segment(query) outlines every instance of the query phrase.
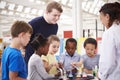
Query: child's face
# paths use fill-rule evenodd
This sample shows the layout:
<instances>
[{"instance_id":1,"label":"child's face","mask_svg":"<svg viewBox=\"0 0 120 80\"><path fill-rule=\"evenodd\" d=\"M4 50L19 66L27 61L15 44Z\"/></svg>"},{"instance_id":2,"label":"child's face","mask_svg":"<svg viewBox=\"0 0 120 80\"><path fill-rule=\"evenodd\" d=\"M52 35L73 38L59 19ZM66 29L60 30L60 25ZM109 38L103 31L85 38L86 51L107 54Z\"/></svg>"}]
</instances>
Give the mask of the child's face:
<instances>
[{"instance_id":1,"label":"child's face","mask_svg":"<svg viewBox=\"0 0 120 80\"><path fill-rule=\"evenodd\" d=\"M51 54L55 54L57 52L59 48L60 42L56 41L52 41L52 42L49 47L49 51Z\"/></svg>"},{"instance_id":2,"label":"child's face","mask_svg":"<svg viewBox=\"0 0 120 80\"><path fill-rule=\"evenodd\" d=\"M94 44L89 44L91 43L87 44L86 44L85 48L87 55L91 57L95 55L95 53L96 49Z\"/></svg>"},{"instance_id":3,"label":"child's face","mask_svg":"<svg viewBox=\"0 0 120 80\"><path fill-rule=\"evenodd\" d=\"M26 46L28 43L30 39L31 35L30 33L21 33L20 36L21 44L22 46Z\"/></svg>"},{"instance_id":4,"label":"child's face","mask_svg":"<svg viewBox=\"0 0 120 80\"><path fill-rule=\"evenodd\" d=\"M110 28L108 27L109 19L109 15L107 14L103 14L101 11L100 14L100 19L103 25L107 28Z\"/></svg>"},{"instance_id":5,"label":"child's face","mask_svg":"<svg viewBox=\"0 0 120 80\"><path fill-rule=\"evenodd\" d=\"M48 54L49 48L49 44L46 44L42 49L40 53L43 53L41 54L46 56Z\"/></svg>"},{"instance_id":6,"label":"child's face","mask_svg":"<svg viewBox=\"0 0 120 80\"><path fill-rule=\"evenodd\" d=\"M75 52L76 48L76 44L73 42L68 42L65 48L67 52L70 56L73 56Z\"/></svg>"}]
</instances>

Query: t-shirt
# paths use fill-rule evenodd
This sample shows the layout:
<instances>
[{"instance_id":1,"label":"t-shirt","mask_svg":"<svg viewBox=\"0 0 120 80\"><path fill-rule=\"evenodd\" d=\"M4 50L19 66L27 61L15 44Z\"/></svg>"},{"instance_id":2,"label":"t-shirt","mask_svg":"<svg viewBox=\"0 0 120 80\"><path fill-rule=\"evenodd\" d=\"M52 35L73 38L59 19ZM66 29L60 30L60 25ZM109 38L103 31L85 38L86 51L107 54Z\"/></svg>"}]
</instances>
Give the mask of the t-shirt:
<instances>
[{"instance_id":1,"label":"t-shirt","mask_svg":"<svg viewBox=\"0 0 120 80\"><path fill-rule=\"evenodd\" d=\"M2 58L2 80L9 80L9 71L16 72L18 72L18 76L22 78L26 79L27 77L26 65L23 57L22 56L21 51L15 48L11 48L9 45L8 48L7 46L3 53Z\"/></svg>"},{"instance_id":2,"label":"t-shirt","mask_svg":"<svg viewBox=\"0 0 120 80\"><path fill-rule=\"evenodd\" d=\"M53 63L56 63L57 61L55 55L53 55L49 53L48 52L47 56L42 55L41 59L42 57L42 60L44 60L49 63L49 65ZM50 69L49 74L56 74L57 72L57 68L54 66Z\"/></svg>"},{"instance_id":3,"label":"t-shirt","mask_svg":"<svg viewBox=\"0 0 120 80\"><path fill-rule=\"evenodd\" d=\"M70 64L73 62L79 62L81 58L81 57L76 51L72 57L66 52L65 52L61 54L60 57L59 62L63 64L64 65L64 69L67 71L69 71L73 69L73 66Z\"/></svg>"},{"instance_id":4,"label":"t-shirt","mask_svg":"<svg viewBox=\"0 0 120 80\"><path fill-rule=\"evenodd\" d=\"M45 69L44 66L44 65L41 58L38 54L34 53L30 58L28 65L28 75L27 79L30 80L54 80L55 76L51 74L48 74ZM55 78L55 80L56 80L56 79Z\"/></svg>"},{"instance_id":5,"label":"t-shirt","mask_svg":"<svg viewBox=\"0 0 120 80\"><path fill-rule=\"evenodd\" d=\"M82 57L84 68L91 70L94 68L96 67L94 66L98 66L99 62L99 57L101 56L97 54L93 57L89 57L87 54L83 54L85 55L82 55Z\"/></svg>"}]
</instances>

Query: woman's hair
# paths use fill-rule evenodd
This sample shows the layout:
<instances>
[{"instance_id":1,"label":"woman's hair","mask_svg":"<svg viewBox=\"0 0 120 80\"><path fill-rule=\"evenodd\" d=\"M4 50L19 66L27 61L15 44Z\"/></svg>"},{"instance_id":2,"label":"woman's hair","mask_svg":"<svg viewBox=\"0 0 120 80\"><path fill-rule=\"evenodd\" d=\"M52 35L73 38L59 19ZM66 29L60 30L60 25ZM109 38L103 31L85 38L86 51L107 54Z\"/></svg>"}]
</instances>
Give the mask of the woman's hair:
<instances>
[{"instance_id":1,"label":"woman's hair","mask_svg":"<svg viewBox=\"0 0 120 80\"><path fill-rule=\"evenodd\" d=\"M48 12L51 12L53 8L54 9L58 10L61 14L63 11L61 4L55 1L52 1L48 3L46 9Z\"/></svg>"},{"instance_id":2,"label":"woman's hair","mask_svg":"<svg viewBox=\"0 0 120 80\"><path fill-rule=\"evenodd\" d=\"M109 14L110 17L108 25L109 25L109 27L114 23L112 22L116 22L118 25L120 22L120 3L116 2L112 3L107 3L103 5L99 11L100 13L101 11L104 15Z\"/></svg>"},{"instance_id":3,"label":"woman's hair","mask_svg":"<svg viewBox=\"0 0 120 80\"><path fill-rule=\"evenodd\" d=\"M85 48L87 44L91 44L95 45L95 48L97 48L97 41L93 38L87 38L84 42L83 47L84 45L84 49Z\"/></svg>"},{"instance_id":4,"label":"woman's hair","mask_svg":"<svg viewBox=\"0 0 120 80\"><path fill-rule=\"evenodd\" d=\"M60 39L55 35L50 35L48 38L49 43L51 44L53 40L54 41L60 42Z\"/></svg>"},{"instance_id":5,"label":"woman's hair","mask_svg":"<svg viewBox=\"0 0 120 80\"><path fill-rule=\"evenodd\" d=\"M17 37L18 37L19 34L23 32L27 33L28 31L31 35L33 31L33 30L31 26L27 23L24 21L15 21L12 26L11 28L11 32L12 38Z\"/></svg>"},{"instance_id":6,"label":"woman's hair","mask_svg":"<svg viewBox=\"0 0 120 80\"><path fill-rule=\"evenodd\" d=\"M41 34L37 34L30 44L31 44L31 45L34 50L38 50L40 48L38 47L43 47L48 43L48 39L43 37Z\"/></svg>"}]
</instances>

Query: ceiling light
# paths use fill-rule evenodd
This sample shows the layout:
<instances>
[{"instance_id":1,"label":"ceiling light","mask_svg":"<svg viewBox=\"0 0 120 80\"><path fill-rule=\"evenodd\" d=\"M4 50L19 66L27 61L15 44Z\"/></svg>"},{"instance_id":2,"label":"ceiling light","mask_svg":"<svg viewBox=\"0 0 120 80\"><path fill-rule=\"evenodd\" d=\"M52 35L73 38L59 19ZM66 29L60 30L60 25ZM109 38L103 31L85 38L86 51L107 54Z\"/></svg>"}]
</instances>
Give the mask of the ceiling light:
<instances>
[{"instance_id":1,"label":"ceiling light","mask_svg":"<svg viewBox=\"0 0 120 80\"><path fill-rule=\"evenodd\" d=\"M42 2L40 0L36 0L36 3L39 4Z\"/></svg>"},{"instance_id":2,"label":"ceiling light","mask_svg":"<svg viewBox=\"0 0 120 80\"><path fill-rule=\"evenodd\" d=\"M94 12L92 13L97 14L99 12L99 8L95 8Z\"/></svg>"},{"instance_id":3,"label":"ceiling light","mask_svg":"<svg viewBox=\"0 0 120 80\"><path fill-rule=\"evenodd\" d=\"M9 9L10 10L14 10L15 6L15 4L9 4L8 10Z\"/></svg>"},{"instance_id":4,"label":"ceiling light","mask_svg":"<svg viewBox=\"0 0 120 80\"><path fill-rule=\"evenodd\" d=\"M53 1L59 2L61 0L55 0Z\"/></svg>"},{"instance_id":5,"label":"ceiling light","mask_svg":"<svg viewBox=\"0 0 120 80\"><path fill-rule=\"evenodd\" d=\"M34 2L34 0L29 0L30 2Z\"/></svg>"},{"instance_id":6,"label":"ceiling light","mask_svg":"<svg viewBox=\"0 0 120 80\"><path fill-rule=\"evenodd\" d=\"M4 9L6 5L6 2L2 1L0 3L0 8Z\"/></svg>"},{"instance_id":7,"label":"ceiling light","mask_svg":"<svg viewBox=\"0 0 120 80\"><path fill-rule=\"evenodd\" d=\"M21 14L17 12L14 14L18 16Z\"/></svg>"},{"instance_id":8,"label":"ceiling light","mask_svg":"<svg viewBox=\"0 0 120 80\"><path fill-rule=\"evenodd\" d=\"M13 15L14 14L13 11L9 11L8 14L9 15Z\"/></svg>"},{"instance_id":9,"label":"ceiling light","mask_svg":"<svg viewBox=\"0 0 120 80\"><path fill-rule=\"evenodd\" d=\"M65 5L66 5L66 4L68 0L61 0L61 3Z\"/></svg>"},{"instance_id":10,"label":"ceiling light","mask_svg":"<svg viewBox=\"0 0 120 80\"><path fill-rule=\"evenodd\" d=\"M7 12L6 10L2 10L1 13L2 14L4 15L8 13Z\"/></svg>"},{"instance_id":11,"label":"ceiling light","mask_svg":"<svg viewBox=\"0 0 120 80\"><path fill-rule=\"evenodd\" d=\"M31 12L32 14L36 14L37 13L37 9L32 9Z\"/></svg>"},{"instance_id":12,"label":"ceiling light","mask_svg":"<svg viewBox=\"0 0 120 80\"><path fill-rule=\"evenodd\" d=\"M25 17L25 14L21 13L23 14L20 14L21 17Z\"/></svg>"},{"instance_id":13,"label":"ceiling light","mask_svg":"<svg viewBox=\"0 0 120 80\"><path fill-rule=\"evenodd\" d=\"M24 9L24 13L29 13L31 9L27 7L27 8Z\"/></svg>"},{"instance_id":14,"label":"ceiling light","mask_svg":"<svg viewBox=\"0 0 120 80\"><path fill-rule=\"evenodd\" d=\"M22 12L23 8L23 6L22 5L18 5L16 12L17 11Z\"/></svg>"},{"instance_id":15,"label":"ceiling light","mask_svg":"<svg viewBox=\"0 0 120 80\"><path fill-rule=\"evenodd\" d=\"M24 17L29 18L30 18L32 17L28 14Z\"/></svg>"},{"instance_id":16,"label":"ceiling light","mask_svg":"<svg viewBox=\"0 0 120 80\"><path fill-rule=\"evenodd\" d=\"M43 10L39 10L38 13L39 17L40 16L43 14Z\"/></svg>"}]
</instances>

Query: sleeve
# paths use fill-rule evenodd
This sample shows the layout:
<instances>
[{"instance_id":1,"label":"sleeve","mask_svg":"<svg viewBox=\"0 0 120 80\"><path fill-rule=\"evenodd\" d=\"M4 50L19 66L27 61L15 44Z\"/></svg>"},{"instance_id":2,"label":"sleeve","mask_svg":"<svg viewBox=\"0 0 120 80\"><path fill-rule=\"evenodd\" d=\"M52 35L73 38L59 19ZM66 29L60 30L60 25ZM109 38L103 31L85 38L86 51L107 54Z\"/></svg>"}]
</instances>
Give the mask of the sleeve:
<instances>
[{"instance_id":1,"label":"sleeve","mask_svg":"<svg viewBox=\"0 0 120 80\"><path fill-rule=\"evenodd\" d=\"M116 53L115 48L114 37L112 36L115 36L111 34L114 34L110 32L108 33L104 33L102 40L102 42L100 50L100 54L99 67L99 76L101 79L102 80L107 80L107 78L113 71L116 65L115 62L116 57L115 54Z\"/></svg>"},{"instance_id":2,"label":"sleeve","mask_svg":"<svg viewBox=\"0 0 120 80\"><path fill-rule=\"evenodd\" d=\"M48 61L48 60L47 56L42 55L41 58L41 59L46 61L47 63Z\"/></svg>"},{"instance_id":3,"label":"sleeve","mask_svg":"<svg viewBox=\"0 0 120 80\"><path fill-rule=\"evenodd\" d=\"M58 62L63 64L64 62L65 54L61 54L63 55L60 55Z\"/></svg>"},{"instance_id":4,"label":"sleeve","mask_svg":"<svg viewBox=\"0 0 120 80\"><path fill-rule=\"evenodd\" d=\"M38 70L35 70L39 72L38 73L42 78L43 80L55 78L55 76L53 75L48 74L45 69L42 63L42 60L38 60L37 62L36 60L36 69Z\"/></svg>"},{"instance_id":5,"label":"sleeve","mask_svg":"<svg viewBox=\"0 0 120 80\"><path fill-rule=\"evenodd\" d=\"M55 28L56 28L55 32L56 30L55 34L57 34L58 30L58 25L57 23Z\"/></svg>"},{"instance_id":6,"label":"sleeve","mask_svg":"<svg viewBox=\"0 0 120 80\"><path fill-rule=\"evenodd\" d=\"M17 54L18 55L14 54L16 55L10 57L9 66L9 70L12 71L18 72L22 70L23 68L23 64L22 66L23 62L24 64L22 56Z\"/></svg>"},{"instance_id":7,"label":"sleeve","mask_svg":"<svg viewBox=\"0 0 120 80\"><path fill-rule=\"evenodd\" d=\"M81 58L81 59L84 63L85 59L85 55L82 55Z\"/></svg>"}]
</instances>

